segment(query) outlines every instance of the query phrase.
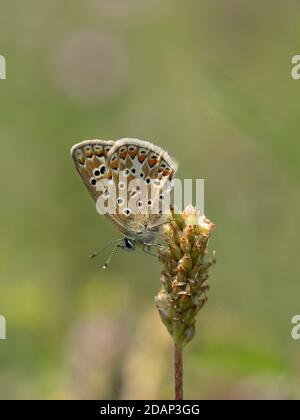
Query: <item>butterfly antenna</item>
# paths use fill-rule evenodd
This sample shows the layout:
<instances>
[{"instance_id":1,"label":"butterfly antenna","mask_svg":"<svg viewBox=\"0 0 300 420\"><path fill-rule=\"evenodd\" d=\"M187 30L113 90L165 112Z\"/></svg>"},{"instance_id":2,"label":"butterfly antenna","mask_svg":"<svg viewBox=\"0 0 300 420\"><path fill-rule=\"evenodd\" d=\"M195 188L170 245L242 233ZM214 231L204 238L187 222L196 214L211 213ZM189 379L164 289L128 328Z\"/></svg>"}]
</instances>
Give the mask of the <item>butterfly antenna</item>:
<instances>
[{"instance_id":1,"label":"butterfly antenna","mask_svg":"<svg viewBox=\"0 0 300 420\"><path fill-rule=\"evenodd\" d=\"M88 257L91 258L91 259L95 257L104 251L108 248L112 246L112 245L116 243L120 243L122 240L123 239L119 239L115 240L110 243L101 249L93 253Z\"/></svg>"},{"instance_id":2,"label":"butterfly antenna","mask_svg":"<svg viewBox=\"0 0 300 420\"><path fill-rule=\"evenodd\" d=\"M117 243L114 247L109 257L105 263L102 268L104 269L108 269L107 268L112 258L116 251L119 246L119 243Z\"/></svg>"}]
</instances>

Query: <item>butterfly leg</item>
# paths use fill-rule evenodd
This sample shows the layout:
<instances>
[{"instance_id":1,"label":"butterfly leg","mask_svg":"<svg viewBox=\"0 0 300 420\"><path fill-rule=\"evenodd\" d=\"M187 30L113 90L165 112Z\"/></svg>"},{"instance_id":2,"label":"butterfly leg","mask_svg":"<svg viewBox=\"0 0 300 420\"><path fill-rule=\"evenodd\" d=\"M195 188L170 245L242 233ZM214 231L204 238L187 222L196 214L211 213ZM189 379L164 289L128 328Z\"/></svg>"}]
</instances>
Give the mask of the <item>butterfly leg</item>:
<instances>
[{"instance_id":1,"label":"butterfly leg","mask_svg":"<svg viewBox=\"0 0 300 420\"><path fill-rule=\"evenodd\" d=\"M146 253L153 256L158 257L158 254L152 252L152 248L160 248L165 250L167 249L163 246L157 243L144 243L143 250Z\"/></svg>"},{"instance_id":2,"label":"butterfly leg","mask_svg":"<svg viewBox=\"0 0 300 420\"><path fill-rule=\"evenodd\" d=\"M145 243L143 247L143 251L148 254L155 257L158 257L158 255L152 252L151 249L151 245Z\"/></svg>"}]
</instances>

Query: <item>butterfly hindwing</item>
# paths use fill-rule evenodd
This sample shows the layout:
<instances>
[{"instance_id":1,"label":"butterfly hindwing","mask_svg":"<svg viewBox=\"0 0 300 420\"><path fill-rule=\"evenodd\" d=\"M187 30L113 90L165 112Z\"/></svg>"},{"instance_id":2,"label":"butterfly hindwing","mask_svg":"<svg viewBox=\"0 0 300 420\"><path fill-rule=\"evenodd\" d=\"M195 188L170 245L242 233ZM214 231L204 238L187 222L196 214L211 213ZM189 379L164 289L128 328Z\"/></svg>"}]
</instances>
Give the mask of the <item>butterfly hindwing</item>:
<instances>
[{"instance_id":1,"label":"butterfly hindwing","mask_svg":"<svg viewBox=\"0 0 300 420\"><path fill-rule=\"evenodd\" d=\"M102 192L97 191L96 185L98 181L106 177L108 156L110 151L114 144L114 141L108 140L88 140L77 144L72 147L71 152L72 157L76 168L89 192L96 202Z\"/></svg>"}]
</instances>

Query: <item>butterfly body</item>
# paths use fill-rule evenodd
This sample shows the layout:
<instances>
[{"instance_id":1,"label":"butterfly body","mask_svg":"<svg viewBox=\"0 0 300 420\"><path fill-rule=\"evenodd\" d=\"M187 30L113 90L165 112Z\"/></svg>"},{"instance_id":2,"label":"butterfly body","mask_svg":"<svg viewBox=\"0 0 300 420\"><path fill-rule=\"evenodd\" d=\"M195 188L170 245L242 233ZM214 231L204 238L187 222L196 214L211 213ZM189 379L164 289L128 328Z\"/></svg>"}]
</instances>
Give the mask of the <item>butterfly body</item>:
<instances>
[{"instance_id":1,"label":"butterfly body","mask_svg":"<svg viewBox=\"0 0 300 420\"><path fill-rule=\"evenodd\" d=\"M127 234L126 238L131 239L129 240L134 240L137 245L142 245L154 242L156 238L159 231L159 228L156 229L151 231L145 229L143 232L138 232L130 236Z\"/></svg>"},{"instance_id":2,"label":"butterfly body","mask_svg":"<svg viewBox=\"0 0 300 420\"><path fill-rule=\"evenodd\" d=\"M87 140L72 146L71 153L76 168L87 189L97 204L106 200L115 207L104 215L114 224L124 236L123 240L118 246L124 249L131 250L137 245L146 246L154 242L161 226L169 220L170 214L161 210L162 205L161 201L165 198L162 193L164 185L171 180L177 168L177 164L167 153L158 146L142 140L125 138L117 141L107 140Z\"/></svg>"}]
</instances>

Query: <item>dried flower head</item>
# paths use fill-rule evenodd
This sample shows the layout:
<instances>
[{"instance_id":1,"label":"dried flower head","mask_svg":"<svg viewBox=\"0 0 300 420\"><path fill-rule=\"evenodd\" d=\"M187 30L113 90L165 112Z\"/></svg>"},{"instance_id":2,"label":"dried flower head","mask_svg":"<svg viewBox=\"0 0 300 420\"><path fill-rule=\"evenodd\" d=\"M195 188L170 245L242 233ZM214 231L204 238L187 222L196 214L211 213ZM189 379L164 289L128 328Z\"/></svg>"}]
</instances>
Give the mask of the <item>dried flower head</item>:
<instances>
[{"instance_id":1,"label":"dried flower head","mask_svg":"<svg viewBox=\"0 0 300 420\"><path fill-rule=\"evenodd\" d=\"M175 344L182 347L193 338L195 331L195 323L196 317L199 311L207 301L207 292L209 288L208 281L208 272L211 266L216 263L214 255L210 258L207 256L208 252L208 242L215 225L191 205L189 205L181 214L173 214L173 219L170 224L165 226L163 230L163 234L167 247L160 250L159 255L160 260L164 265L164 269L161 274L162 287L156 298L156 304L161 318L174 340Z\"/></svg>"}]
</instances>

